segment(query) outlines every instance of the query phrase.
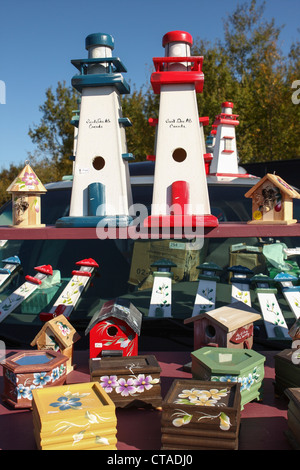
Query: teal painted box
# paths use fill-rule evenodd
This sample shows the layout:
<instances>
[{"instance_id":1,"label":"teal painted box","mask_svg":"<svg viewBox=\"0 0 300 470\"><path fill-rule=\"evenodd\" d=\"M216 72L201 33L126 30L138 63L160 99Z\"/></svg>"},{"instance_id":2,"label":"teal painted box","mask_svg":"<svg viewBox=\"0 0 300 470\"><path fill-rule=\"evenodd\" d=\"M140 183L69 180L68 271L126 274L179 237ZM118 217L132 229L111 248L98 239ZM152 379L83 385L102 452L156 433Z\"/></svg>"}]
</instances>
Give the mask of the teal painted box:
<instances>
[{"instance_id":1,"label":"teal painted box","mask_svg":"<svg viewBox=\"0 0 300 470\"><path fill-rule=\"evenodd\" d=\"M237 349L209 347L203 347L191 354L192 358L192 374L194 379L206 381L217 381L229 383L232 382L237 382L241 384L241 411L244 407L244 405L254 400L262 400L264 372L264 363L266 358L257 352L250 349Z\"/></svg>"}]
</instances>

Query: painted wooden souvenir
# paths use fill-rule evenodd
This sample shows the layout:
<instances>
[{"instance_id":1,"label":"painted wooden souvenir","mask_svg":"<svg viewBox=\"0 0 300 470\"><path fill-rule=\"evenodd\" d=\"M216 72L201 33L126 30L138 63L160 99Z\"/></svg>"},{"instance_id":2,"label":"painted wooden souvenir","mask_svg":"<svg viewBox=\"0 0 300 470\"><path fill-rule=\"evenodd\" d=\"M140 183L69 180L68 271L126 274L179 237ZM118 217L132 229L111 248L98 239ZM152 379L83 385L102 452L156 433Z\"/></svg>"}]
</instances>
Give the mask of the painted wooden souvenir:
<instances>
[{"instance_id":1,"label":"painted wooden souvenir","mask_svg":"<svg viewBox=\"0 0 300 470\"><path fill-rule=\"evenodd\" d=\"M283 295L287 302L291 310L294 314L297 320L300 316L300 286L295 285L292 283L298 282L298 277L294 275L282 272L277 274L273 279L280 284Z\"/></svg>"},{"instance_id":2,"label":"painted wooden souvenir","mask_svg":"<svg viewBox=\"0 0 300 470\"><path fill-rule=\"evenodd\" d=\"M76 266L79 266L80 268L72 271L72 277L51 308L49 312L40 312L40 319L43 321L47 321L57 316L62 314L67 318L69 318L72 312L76 307L82 295L89 286L94 275L99 266L93 258L89 258L76 262Z\"/></svg>"},{"instance_id":3,"label":"painted wooden souvenir","mask_svg":"<svg viewBox=\"0 0 300 470\"><path fill-rule=\"evenodd\" d=\"M98 383L90 382L53 387L46 389L34 389L33 394L33 421L36 444L39 450L117 450L116 443L117 422L114 404L108 395Z\"/></svg>"},{"instance_id":4,"label":"painted wooden souvenir","mask_svg":"<svg viewBox=\"0 0 300 470\"><path fill-rule=\"evenodd\" d=\"M253 350L225 348L204 347L192 353L192 374L194 379L203 380L208 380L214 382L220 382L224 385L230 383L240 383L241 399L241 411L246 404L254 400L262 400L263 392L264 367L265 357Z\"/></svg>"},{"instance_id":5,"label":"painted wooden souvenir","mask_svg":"<svg viewBox=\"0 0 300 470\"><path fill-rule=\"evenodd\" d=\"M233 114L234 103L227 101L222 103L222 109L220 114L216 118L214 124L214 128L216 131L215 141L213 151L213 158L210 167L210 174L218 176L228 175L233 176L240 176L238 166L238 160L236 140L236 133L235 128L239 125L238 116L237 114Z\"/></svg>"},{"instance_id":6,"label":"painted wooden souvenir","mask_svg":"<svg viewBox=\"0 0 300 470\"><path fill-rule=\"evenodd\" d=\"M298 342L299 339L300 341L300 318L298 318L292 326L289 331L289 335L292 339L292 341L297 341L296 345L296 347L300 347L300 342Z\"/></svg>"},{"instance_id":7,"label":"painted wooden souvenir","mask_svg":"<svg viewBox=\"0 0 300 470\"><path fill-rule=\"evenodd\" d=\"M239 349L251 349L253 345L254 322L260 319L261 315L254 309L241 302L235 302L211 311L206 312L184 320L184 324L193 323L194 329L194 350L205 346L224 347Z\"/></svg>"},{"instance_id":8,"label":"painted wooden souvenir","mask_svg":"<svg viewBox=\"0 0 300 470\"><path fill-rule=\"evenodd\" d=\"M44 265L33 268L38 272L35 276L26 275L25 277L26 281L11 294L5 299L0 303L0 323L12 312L40 286L47 277L53 275L53 270L51 265Z\"/></svg>"},{"instance_id":9,"label":"painted wooden souvenir","mask_svg":"<svg viewBox=\"0 0 300 470\"><path fill-rule=\"evenodd\" d=\"M94 358L106 356L134 356L138 354L138 336L140 335L142 320L142 313L127 299L118 298L104 303L100 311L96 312L90 322L85 332L90 338L90 358Z\"/></svg>"},{"instance_id":10,"label":"painted wooden souvenir","mask_svg":"<svg viewBox=\"0 0 300 470\"><path fill-rule=\"evenodd\" d=\"M46 225L41 224L41 195L47 193L46 189L28 163L26 163L25 167L18 176L7 189L7 192L11 193L13 202L12 206L13 226L22 228L31 227L42 227Z\"/></svg>"},{"instance_id":11,"label":"painted wooden souvenir","mask_svg":"<svg viewBox=\"0 0 300 470\"><path fill-rule=\"evenodd\" d=\"M156 359L153 355L139 355L141 356L119 357L107 357L90 359L90 381L98 381L103 388L109 395L116 407L141 406L149 404L156 408L160 408L162 402L160 377L161 369Z\"/></svg>"},{"instance_id":12,"label":"painted wooden souvenir","mask_svg":"<svg viewBox=\"0 0 300 470\"><path fill-rule=\"evenodd\" d=\"M15 277L20 271L21 267L21 262L18 256L15 255L8 258L2 260L3 267L1 268L0 269L0 291L2 291Z\"/></svg>"},{"instance_id":13,"label":"painted wooden souvenir","mask_svg":"<svg viewBox=\"0 0 300 470\"><path fill-rule=\"evenodd\" d=\"M172 317L172 281L173 273L171 272L171 268L177 265L171 261L167 259L163 258L163 259L158 260L151 264L151 267L156 269L153 272L153 284L151 297L148 315L150 317Z\"/></svg>"},{"instance_id":14,"label":"painted wooden souvenir","mask_svg":"<svg viewBox=\"0 0 300 470\"><path fill-rule=\"evenodd\" d=\"M172 385L163 401L162 408L162 419L161 423L162 445L162 450L183 450L187 449L196 450L237 450L240 425L241 405L240 383L226 383L194 380L188 379L175 379Z\"/></svg>"},{"instance_id":15,"label":"painted wooden souvenir","mask_svg":"<svg viewBox=\"0 0 300 470\"><path fill-rule=\"evenodd\" d=\"M274 365L275 373L275 379L274 386L275 394L279 396L282 395L287 388L300 387L300 349L294 348L292 349L285 349L279 352L274 356L275 366Z\"/></svg>"},{"instance_id":16,"label":"painted wooden souvenir","mask_svg":"<svg viewBox=\"0 0 300 470\"><path fill-rule=\"evenodd\" d=\"M64 315L60 315L45 323L40 331L36 336L31 343L31 346L36 346L38 350L53 350L61 353L69 359L66 364L67 370L67 374L74 369L73 360L73 353L74 345L80 338L80 336Z\"/></svg>"},{"instance_id":17,"label":"painted wooden souvenir","mask_svg":"<svg viewBox=\"0 0 300 470\"><path fill-rule=\"evenodd\" d=\"M233 276L229 279L232 285L231 298L231 302L240 301L251 307L251 299L250 290L251 278L247 277L253 275L253 271L246 267L239 265L237 266L232 266L228 268L229 272L233 273Z\"/></svg>"},{"instance_id":18,"label":"painted wooden souvenir","mask_svg":"<svg viewBox=\"0 0 300 470\"><path fill-rule=\"evenodd\" d=\"M127 71L119 58L111 56L114 48L114 39L111 35L103 33L95 33L87 36L85 42L88 53L88 59L71 60L72 64L78 69L79 73L72 78L72 85L81 95L80 115L74 167L70 209L69 216L60 218L56 223L56 227L100 227L99 224L104 227L126 226L133 220L129 213L129 209L132 204L132 196L129 175L128 162L134 158L132 154L127 151L125 128L132 125L129 119L122 116L121 95L130 93L130 88L123 77L122 73Z\"/></svg>"},{"instance_id":19,"label":"painted wooden souvenir","mask_svg":"<svg viewBox=\"0 0 300 470\"><path fill-rule=\"evenodd\" d=\"M193 40L189 33L182 31L171 31L164 35L161 43L165 49L165 57L157 57L153 59L155 71L151 76L151 83L154 93L160 95L159 113L155 143L155 171L151 215L144 220L145 227L177 227L218 226L218 220L211 213L206 177L204 158L206 151L203 141L202 129L197 106L196 94L202 92L204 77L202 70L203 57L191 56L191 48Z\"/></svg>"},{"instance_id":20,"label":"painted wooden souvenir","mask_svg":"<svg viewBox=\"0 0 300 470\"><path fill-rule=\"evenodd\" d=\"M300 450L300 388L288 388L285 393L289 401L287 417L288 419L288 428L285 434L287 438L294 450Z\"/></svg>"},{"instance_id":21,"label":"painted wooden souvenir","mask_svg":"<svg viewBox=\"0 0 300 470\"><path fill-rule=\"evenodd\" d=\"M68 358L59 352L53 351L20 351L6 359L2 364L3 368L4 388L2 399L10 406L14 408L31 408L32 404L32 393L34 389L47 387L51 387L64 384L66 379L66 373L67 369L66 365Z\"/></svg>"},{"instance_id":22,"label":"painted wooden souvenir","mask_svg":"<svg viewBox=\"0 0 300 470\"><path fill-rule=\"evenodd\" d=\"M274 286L275 281L262 273L251 278L251 280L256 286L255 290L259 303L264 322L266 332L268 339L290 339L286 322L276 297L277 290Z\"/></svg>"},{"instance_id":23,"label":"painted wooden souvenir","mask_svg":"<svg viewBox=\"0 0 300 470\"><path fill-rule=\"evenodd\" d=\"M215 308L216 292L216 287L217 283L220 279L217 274L222 271L222 268L214 263L205 262L196 268L201 270L201 271L198 277L199 280L197 292L194 304L192 316L195 316Z\"/></svg>"},{"instance_id":24,"label":"painted wooden souvenir","mask_svg":"<svg viewBox=\"0 0 300 470\"><path fill-rule=\"evenodd\" d=\"M266 174L263 178L246 193L244 197L252 198L252 220L247 222L250 224L294 224L298 220L293 218L293 199L295 198L299 199L300 195L296 190L289 185L279 176L275 174Z\"/></svg>"}]
</instances>

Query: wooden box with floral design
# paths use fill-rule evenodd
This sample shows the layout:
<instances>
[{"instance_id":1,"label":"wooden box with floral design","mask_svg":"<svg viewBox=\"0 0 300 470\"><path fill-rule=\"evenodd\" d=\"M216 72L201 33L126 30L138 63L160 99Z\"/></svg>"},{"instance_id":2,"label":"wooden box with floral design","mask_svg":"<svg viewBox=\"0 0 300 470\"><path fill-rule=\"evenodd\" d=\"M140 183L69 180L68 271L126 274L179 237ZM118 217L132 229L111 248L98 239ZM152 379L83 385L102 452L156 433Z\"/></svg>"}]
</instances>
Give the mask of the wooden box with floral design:
<instances>
[{"instance_id":1,"label":"wooden box with floral design","mask_svg":"<svg viewBox=\"0 0 300 470\"><path fill-rule=\"evenodd\" d=\"M14 408L31 408L32 404L32 391L37 388L42 388L65 384L67 368L66 365L68 358L59 352L51 351L20 351L6 359L2 364L3 368L4 388L2 398L7 404Z\"/></svg>"},{"instance_id":2,"label":"wooden box with floral design","mask_svg":"<svg viewBox=\"0 0 300 470\"><path fill-rule=\"evenodd\" d=\"M149 404L156 408L161 407L162 402L160 377L161 369L154 355L138 355L140 356L120 357L107 357L90 359L90 381L98 381L103 388L109 395L117 407L138 406Z\"/></svg>"},{"instance_id":3,"label":"wooden box with floral design","mask_svg":"<svg viewBox=\"0 0 300 470\"><path fill-rule=\"evenodd\" d=\"M98 383L89 382L67 385L45 389L33 390L33 421L36 444L39 450L116 450L116 444L117 422L114 403Z\"/></svg>"},{"instance_id":4,"label":"wooden box with floral design","mask_svg":"<svg viewBox=\"0 0 300 470\"><path fill-rule=\"evenodd\" d=\"M216 382L220 381L224 383L237 382L241 384L241 409L243 409L245 404L255 400L262 400L264 372L264 367L265 357L253 350L243 349L245 350L229 348L203 347L192 353L192 374L194 379L205 380Z\"/></svg>"},{"instance_id":5,"label":"wooden box with floral design","mask_svg":"<svg viewBox=\"0 0 300 470\"><path fill-rule=\"evenodd\" d=\"M275 394L280 396L284 393L287 388L295 388L300 387L300 348L298 349L286 349L281 351L274 356L275 366L275 382L274 384Z\"/></svg>"},{"instance_id":6,"label":"wooden box with floral design","mask_svg":"<svg viewBox=\"0 0 300 470\"><path fill-rule=\"evenodd\" d=\"M162 449L175 450L237 450L240 424L240 402L241 398L240 391L240 383L226 383L194 380L190 379L175 379L162 404L162 419L161 423L162 441Z\"/></svg>"}]
</instances>

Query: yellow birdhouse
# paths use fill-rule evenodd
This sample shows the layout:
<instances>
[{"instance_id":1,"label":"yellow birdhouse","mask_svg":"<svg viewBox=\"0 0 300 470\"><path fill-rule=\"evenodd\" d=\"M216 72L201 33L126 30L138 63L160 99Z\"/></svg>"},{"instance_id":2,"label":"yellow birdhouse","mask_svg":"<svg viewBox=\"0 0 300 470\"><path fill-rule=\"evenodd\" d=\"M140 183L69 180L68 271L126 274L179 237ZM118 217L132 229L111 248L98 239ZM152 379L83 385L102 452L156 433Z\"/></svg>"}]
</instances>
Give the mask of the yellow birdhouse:
<instances>
[{"instance_id":1,"label":"yellow birdhouse","mask_svg":"<svg viewBox=\"0 0 300 470\"><path fill-rule=\"evenodd\" d=\"M26 163L25 167L9 187L6 191L12 194L12 204L13 226L22 228L27 227L42 227L45 225L41 223L41 203L40 199L41 195L48 192L28 163Z\"/></svg>"},{"instance_id":2,"label":"yellow birdhouse","mask_svg":"<svg viewBox=\"0 0 300 470\"><path fill-rule=\"evenodd\" d=\"M67 365L67 374L74 369L73 360L73 346L80 338L80 336L69 322L64 315L60 315L55 317L44 324L42 328L31 343L31 346L37 346L38 350L53 350L61 353L68 358Z\"/></svg>"},{"instance_id":3,"label":"yellow birdhouse","mask_svg":"<svg viewBox=\"0 0 300 470\"><path fill-rule=\"evenodd\" d=\"M266 174L263 178L246 193L244 197L252 198L252 220L247 222L250 224L282 224L284 225L297 223L297 219L293 219L293 198L300 198L300 194L279 176L275 174Z\"/></svg>"}]
</instances>

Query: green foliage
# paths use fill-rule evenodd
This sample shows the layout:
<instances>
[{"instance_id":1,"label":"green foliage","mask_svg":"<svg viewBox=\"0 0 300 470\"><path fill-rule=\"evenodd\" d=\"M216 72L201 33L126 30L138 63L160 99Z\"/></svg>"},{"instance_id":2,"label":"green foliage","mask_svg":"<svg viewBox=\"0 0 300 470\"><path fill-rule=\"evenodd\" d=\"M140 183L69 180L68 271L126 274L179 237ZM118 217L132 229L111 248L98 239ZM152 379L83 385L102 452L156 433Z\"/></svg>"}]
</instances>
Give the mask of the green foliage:
<instances>
[{"instance_id":1,"label":"green foliage","mask_svg":"<svg viewBox=\"0 0 300 470\"><path fill-rule=\"evenodd\" d=\"M34 159L41 157L45 162L46 168L49 164L55 166L55 174L59 176L72 173L72 163L69 157L73 154L74 128L70 122L72 117L72 113L78 108L77 100L79 97L77 92L70 87L66 87L65 82L59 82L54 94L50 86L46 91L46 99L43 105L39 106L42 116L40 124L29 129L29 135L33 142L37 144L37 152Z\"/></svg>"}]
</instances>

